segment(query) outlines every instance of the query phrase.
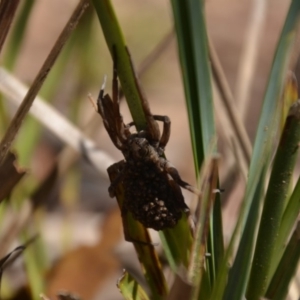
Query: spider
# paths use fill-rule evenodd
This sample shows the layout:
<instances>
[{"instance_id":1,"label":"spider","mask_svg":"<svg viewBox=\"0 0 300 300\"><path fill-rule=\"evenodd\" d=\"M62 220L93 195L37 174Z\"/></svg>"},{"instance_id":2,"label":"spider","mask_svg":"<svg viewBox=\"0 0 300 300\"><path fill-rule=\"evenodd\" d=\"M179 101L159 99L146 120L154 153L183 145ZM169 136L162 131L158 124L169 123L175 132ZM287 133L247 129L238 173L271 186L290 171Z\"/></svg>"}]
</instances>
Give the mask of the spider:
<instances>
[{"instance_id":1,"label":"spider","mask_svg":"<svg viewBox=\"0 0 300 300\"><path fill-rule=\"evenodd\" d=\"M151 114L146 102L143 106L147 120L147 129L131 133L130 129L135 123L124 124L122 115L120 114L119 103L117 70L115 61L114 59L112 93L112 98L107 94L104 95L105 79L101 89L97 101L97 111L101 115L105 127L113 143L123 154L125 159L111 166L118 174L116 178L111 184L109 188L109 193L111 197L115 197L115 191L117 186L122 182L124 189L124 200L121 210L123 215L128 211L132 212L133 217L146 227L161 230L174 227L183 214L181 213L189 213L189 209L185 203L180 186L194 193L198 194L197 190L187 183L182 180L177 170L164 156L164 150L169 140L170 136L171 123L169 117ZM161 136L157 121L163 122L163 130Z\"/></svg>"}]
</instances>

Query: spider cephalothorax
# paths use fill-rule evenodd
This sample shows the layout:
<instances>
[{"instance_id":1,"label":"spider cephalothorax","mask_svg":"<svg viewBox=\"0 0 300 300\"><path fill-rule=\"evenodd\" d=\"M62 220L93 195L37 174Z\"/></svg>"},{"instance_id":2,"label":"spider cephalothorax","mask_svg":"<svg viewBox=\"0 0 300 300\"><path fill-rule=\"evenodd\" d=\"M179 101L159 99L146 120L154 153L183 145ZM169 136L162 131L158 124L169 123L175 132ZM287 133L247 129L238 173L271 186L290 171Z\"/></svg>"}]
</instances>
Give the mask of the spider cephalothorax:
<instances>
[{"instance_id":1,"label":"spider cephalothorax","mask_svg":"<svg viewBox=\"0 0 300 300\"><path fill-rule=\"evenodd\" d=\"M187 183L182 180L179 175L177 170L164 158L164 149L170 137L170 119L166 116L146 114L148 123L147 130L139 131L136 133L131 133L130 128L136 124L133 122L125 125L119 110L118 87L116 68L114 66L113 87L113 95L112 100L108 94L104 95L104 84L102 87L97 102L98 111L102 118L105 127L112 141L117 148L122 151L125 159L114 165L118 173L117 177L111 184L109 191L111 197L115 196L115 187L122 182L124 190L124 199L122 212L129 210L135 219L139 221L146 227L158 230L174 227L180 218L183 212L188 212L188 208L184 201L180 186L194 192L195 190ZM163 131L161 137L157 121L163 122Z\"/></svg>"}]
</instances>

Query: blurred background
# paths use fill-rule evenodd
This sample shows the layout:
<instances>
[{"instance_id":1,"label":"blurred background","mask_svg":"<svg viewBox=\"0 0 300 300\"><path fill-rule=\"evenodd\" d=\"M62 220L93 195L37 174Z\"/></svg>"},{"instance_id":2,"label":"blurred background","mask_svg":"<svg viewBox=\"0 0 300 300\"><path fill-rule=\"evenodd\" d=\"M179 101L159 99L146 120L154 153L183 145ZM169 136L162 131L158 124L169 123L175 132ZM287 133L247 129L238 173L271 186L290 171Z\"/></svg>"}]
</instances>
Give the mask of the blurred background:
<instances>
[{"instance_id":1,"label":"blurred background","mask_svg":"<svg viewBox=\"0 0 300 300\"><path fill-rule=\"evenodd\" d=\"M11 231L15 223L17 202L30 194L28 186L35 186L47 179L52 171L55 175L47 192L39 196L39 207L26 222L19 224L17 232L21 232L22 226L28 226L27 235L40 232L39 245L43 249L45 264L43 268L46 280L39 279L46 295L54 300L57 292L63 289L76 293L84 299L122 299L115 285L124 267L139 276L139 267L131 244L124 242L119 211L115 199L109 198L107 190L109 183L104 167L102 172L94 168L87 158L82 157L68 146L52 132L32 117L28 117L14 144L19 166L28 170L29 180L20 182L22 192L14 192L11 198L12 203L6 205L12 214L2 221ZM172 122L172 132L170 141L166 148L166 157L176 166L183 179L195 185L195 177L185 101L171 10L169 1L161 0L112 0L113 4L143 88L153 114L168 115ZM262 99L276 43L289 5L289 1L229 0L207 0L206 5L208 32L223 67L239 111L251 139L254 137ZM99 23L91 5L85 13L62 52L39 95L95 142L98 148L105 152L111 161L120 161L122 154L114 147L102 125L102 121L88 100L89 92L96 100L104 75L108 77L106 92L111 94L112 62ZM77 4L75 0L41 0L21 2L15 21L21 13L25 2L32 2L32 7L23 28L22 41L16 54L12 53L12 29L2 52L1 65L9 70L19 80L29 86L35 77L66 22ZM220 174L222 188L226 189L223 195L225 237L231 233L244 189L244 179L236 171L233 154L226 144L231 138L222 115L224 109L218 99L219 95L215 93L216 116L221 156ZM20 292L12 299L26 299L28 280L24 274L29 258L25 256L24 261L16 263L4 273L3 295L12 295L14 290ZM132 121L126 103L122 101L121 110L126 122ZM4 98L5 108L11 115L17 107ZM192 201L193 195L183 191L187 202ZM49 123L53 122L45 112L43 116ZM244 79L250 77L248 86L243 86ZM40 273L32 269L32 278ZM1 239L7 230L3 225ZM16 246L15 242L10 244L9 250Z\"/></svg>"}]
</instances>

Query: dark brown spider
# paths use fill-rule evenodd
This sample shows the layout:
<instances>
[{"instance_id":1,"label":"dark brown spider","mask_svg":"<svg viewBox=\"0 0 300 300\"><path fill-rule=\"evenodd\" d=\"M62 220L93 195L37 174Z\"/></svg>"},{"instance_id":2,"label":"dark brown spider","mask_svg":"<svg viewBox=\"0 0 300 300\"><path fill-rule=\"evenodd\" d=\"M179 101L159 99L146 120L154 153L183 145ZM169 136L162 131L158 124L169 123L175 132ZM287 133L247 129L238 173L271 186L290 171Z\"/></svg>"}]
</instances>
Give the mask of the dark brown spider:
<instances>
[{"instance_id":1,"label":"dark brown spider","mask_svg":"<svg viewBox=\"0 0 300 300\"><path fill-rule=\"evenodd\" d=\"M189 210L185 203L180 186L197 194L197 190L182 180L176 168L168 161L164 158L164 150L169 140L170 134L170 120L168 116L151 115L149 110L144 102L144 107L148 123L147 130L138 131L137 133L130 133L130 127L135 126L134 122L125 125L119 109L118 86L117 73L115 64L114 63L113 80L113 94L112 99L108 94L104 95L105 82L101 88L97 102L97 109L103 120L104 125L112 141L117 148L122 151L125 159L112 166L118 174L117 178L112 182L109 188L109 193L111 197L115 197L115 188L122 182L124 189L124 199L122 210L123 215L129 210L135 219L142 223L145 227L157 230L174 227L182 216L182 212L188 213ZM163 122L163 131L161 137L157 121Z\"/></svg>"}]
</instances>

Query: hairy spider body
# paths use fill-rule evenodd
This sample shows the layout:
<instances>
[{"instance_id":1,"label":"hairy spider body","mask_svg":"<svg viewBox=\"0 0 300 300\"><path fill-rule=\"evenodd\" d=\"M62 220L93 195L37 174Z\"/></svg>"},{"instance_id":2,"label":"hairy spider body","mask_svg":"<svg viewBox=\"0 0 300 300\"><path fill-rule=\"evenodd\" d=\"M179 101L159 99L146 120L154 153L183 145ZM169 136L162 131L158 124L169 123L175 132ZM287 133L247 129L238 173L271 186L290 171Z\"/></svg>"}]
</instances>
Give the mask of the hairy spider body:
<instances>
[{"instance_id":1,"label":"hairy spider body","mask_svg":"<svg viewBox=\"0 0 300 300\"><path fill-rule=\"evenodd\" d=\"M158 151L147 142L146 138L136 138L128 140L132 151L126 151L124 154L126 161L119 162L119 174L121 174L124 190L124 198L123 207L131 212L136 220L140 221L144 226L158 230L174 227L182 216L182 212L188 212L188 208L185 203L182 193L179 186L165 170L164 172L164 167L167 162L164 157L160 156ZM114 185L112 184L110 188L110 194L114 197Z\"/></svg>"},{"instance_id":2,"label":"hairy spider body","mask_svg":"<svg viewBox=\"0 0 300 300\"><path fill-rule=\"evenodd\" d=\"M134 121L125 125L119 110L118 87L116 67L114 65L113 88L113 95L112 100L108 94L104 95L104 83L101 89L97 102L98 111L102 118L105 127L112 141L117 148L122 151L125 159L112 166L117 171L118 177L110 184L109 191L111 197L115 197L115 191L117 186L122 183L124 190L124 199L122 207L122 215L130 211L135 219L142 223L146 227L158 230L174 227L182 216L182 212L189 212L188 208L185 203L180 186L193 192L198 193L195 189L181 179L176 168L171 165L164 157L164 149L170 137L170 119L166 116L151 115L149 110L146 114L147 118L147 130L138 131L137 133L130 133L130 127L135 125ZM163 122L163 131L161 136L156 120ZM147 112L147 107L144 103L144 108Z\"/></svg>"}]
</instances>

